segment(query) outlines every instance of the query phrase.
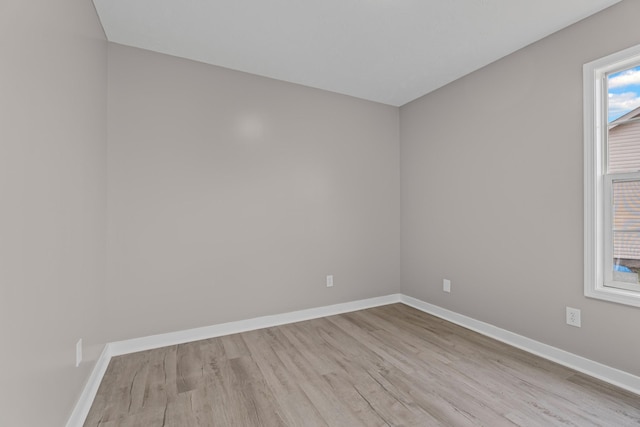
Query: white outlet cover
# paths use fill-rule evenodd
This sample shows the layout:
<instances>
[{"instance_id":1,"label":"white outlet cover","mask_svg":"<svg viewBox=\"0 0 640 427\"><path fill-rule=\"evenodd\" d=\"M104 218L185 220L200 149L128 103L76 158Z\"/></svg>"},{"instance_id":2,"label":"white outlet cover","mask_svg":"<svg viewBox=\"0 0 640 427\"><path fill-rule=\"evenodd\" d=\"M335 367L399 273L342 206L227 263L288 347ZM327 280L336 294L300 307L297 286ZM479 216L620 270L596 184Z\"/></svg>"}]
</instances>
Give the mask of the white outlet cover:
<instances>
[{"instance_id":1,"label":"white outlet cover","mask_svg":"<svg viewBox=\"0 0 640 427\"><path fill-rule=\"evenodd\" d=\"M449 293L451 292L451 281L447 279L443 279L443 291Z\"/></svg>"},{"instance_id":2,"label":"white outlet cover","mask_svg":"<svg viewBox=\"0 0 640 427\"><path fill-rule=\"evenodd\" d=\"M333 287L334 283L333 282L333 275L327 275L326 278L326 286L329 287Z\"/></svg>"},{"instance_id":3,"label":"white outlet cover","mask_svg":"<svg viewBox=\"0 0 640 427\"><path fill-rule=\"evenodd\" d=\"M571 326L577 327L581 327L581 313L580 309L573 308L571 307L566 307L566 323Z\"/></svg>"}]
</instances>

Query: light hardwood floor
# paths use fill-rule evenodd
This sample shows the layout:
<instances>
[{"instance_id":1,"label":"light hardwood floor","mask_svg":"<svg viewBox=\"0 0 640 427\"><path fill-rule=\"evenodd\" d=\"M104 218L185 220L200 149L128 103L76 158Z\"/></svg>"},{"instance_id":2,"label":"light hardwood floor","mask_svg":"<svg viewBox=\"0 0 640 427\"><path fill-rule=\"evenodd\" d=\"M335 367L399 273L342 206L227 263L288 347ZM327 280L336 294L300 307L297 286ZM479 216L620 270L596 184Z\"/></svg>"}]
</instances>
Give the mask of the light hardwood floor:
<instances>
[{"instance_id":1,"label":"light hardwood floor","mask_svg":"<svg viewBox=\"0 0 640 427\"><path fill-rule=\"evenodd\" d=\"M306 426L514 426L640 426L640 396L625 391L403 305L394 304L372 309L121 356L112 359L85 424L89 426Z\"/></svg>"}]
</instances>

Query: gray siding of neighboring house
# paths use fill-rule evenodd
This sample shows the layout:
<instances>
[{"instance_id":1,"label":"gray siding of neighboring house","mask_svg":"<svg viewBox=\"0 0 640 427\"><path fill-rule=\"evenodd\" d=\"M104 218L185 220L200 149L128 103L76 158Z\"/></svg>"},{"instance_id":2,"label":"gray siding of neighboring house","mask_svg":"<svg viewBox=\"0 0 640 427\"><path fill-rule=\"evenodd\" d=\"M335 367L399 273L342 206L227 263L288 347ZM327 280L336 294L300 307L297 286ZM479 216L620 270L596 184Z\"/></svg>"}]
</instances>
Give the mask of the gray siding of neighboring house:
<instances>
[{"instance_id":1,"label":"gray siding of neighboring house","mask_svg":"<svg viewBox=\"0 0 640 427\"><path fill-rule=\"evenodd\" d=\"M609 130L609 173L613 173L626 172L632 170L640 170L640 121L635 121L631 122L623 122ZM633 118L640 117L640 111L638 115Z\"/></svg>"},{"instance_id":2,"label":"gray siding of neighboring house","mask_svg":"<svg viewBox=\"0 0 640 427\"><path fill-rule=\"evenodd\" d=\"M614 229L619 231L614 232L614 257L626 259L640 259L640 232L634 231L640 229L640 182L621 182L614 185L614 204L616 208L616 213L614 219ZM640 170L640 120L631 122L622 122L609 130L609 173L619 173ZM634 118L640 116L639 112Z\"/></svg>"}]
</instances>

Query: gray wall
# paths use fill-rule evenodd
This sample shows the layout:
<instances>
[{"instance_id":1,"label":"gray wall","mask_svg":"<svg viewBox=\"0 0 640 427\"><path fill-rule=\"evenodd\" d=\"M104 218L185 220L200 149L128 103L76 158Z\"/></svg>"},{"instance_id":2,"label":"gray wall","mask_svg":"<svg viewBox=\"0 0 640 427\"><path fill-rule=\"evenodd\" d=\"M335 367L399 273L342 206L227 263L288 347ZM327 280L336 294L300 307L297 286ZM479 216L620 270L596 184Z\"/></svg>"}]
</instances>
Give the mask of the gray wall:
<instances>
[{"instance_id":1,"label":"gray wall","mask_svg":"<svg viewBox=\"0 0 640 427\"><path fill-rule=\"evenodd\" d=\"M640 42L640 28L637 24L640 2L628 0L538 42L401 108L402 234L402 291L407 294L640 376L640 342L637 338L638 309L585 298L583 294L583 199L582 64ZM565 325L566 305L582 309L582 329ZM442 292L442 278L452 279L452 294Z\"/></svg>"},{"instance_id":2,"label":"gray wall","mask_svg":"<svg viewBox=\"0 0 640 427\"><path fill-rule=\"evenodd\" d=\"M100 297L104 283L106 244L106 76L107 44L91 1L74 0L52 1L3 0L0 4L0 332L2 339L0 355L0 426L63 426L103 345ZM85 341L85 363L75 368L75 343L80 337Z\"/></svg>"},{"instance_id":3,"label":"gray wall","mask_svg":"<svg viewBox=\"0 0 640 427\"><path fill-rule=\"evenodd\" d=\"M112 341L390 294L399 292L399 163L398 108L392 107L133 48L109 44L108 255L108 324ZM325 275L334 274L335 287L325 288Z\"/></svg>"}]
</instances>

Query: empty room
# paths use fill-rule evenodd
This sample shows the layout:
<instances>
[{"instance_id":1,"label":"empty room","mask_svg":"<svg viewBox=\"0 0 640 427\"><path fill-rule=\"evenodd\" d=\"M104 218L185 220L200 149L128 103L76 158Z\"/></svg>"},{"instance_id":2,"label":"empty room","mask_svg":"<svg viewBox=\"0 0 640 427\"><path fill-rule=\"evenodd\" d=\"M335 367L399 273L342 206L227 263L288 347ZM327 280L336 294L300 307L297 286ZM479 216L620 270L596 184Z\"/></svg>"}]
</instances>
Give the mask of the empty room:
<instances>
[{"instance_id":1,"label":"empty room","mask_svg":"<svg viewBox=\"0 0 640 427\"><path fill-rule=\"evenodd\" d=\"M2 335L0 426L350 426L629 426L640 425L640 146L640 5L637 0L381 0L269 1L247 0L3 0L0 4L0 320Z\"/></svg>"}]
</instances>

